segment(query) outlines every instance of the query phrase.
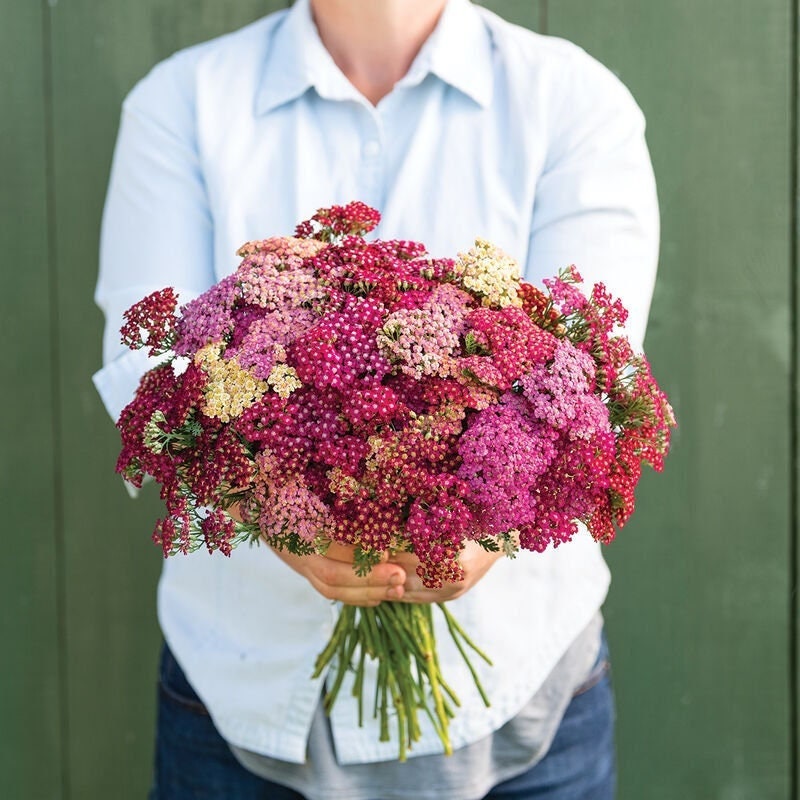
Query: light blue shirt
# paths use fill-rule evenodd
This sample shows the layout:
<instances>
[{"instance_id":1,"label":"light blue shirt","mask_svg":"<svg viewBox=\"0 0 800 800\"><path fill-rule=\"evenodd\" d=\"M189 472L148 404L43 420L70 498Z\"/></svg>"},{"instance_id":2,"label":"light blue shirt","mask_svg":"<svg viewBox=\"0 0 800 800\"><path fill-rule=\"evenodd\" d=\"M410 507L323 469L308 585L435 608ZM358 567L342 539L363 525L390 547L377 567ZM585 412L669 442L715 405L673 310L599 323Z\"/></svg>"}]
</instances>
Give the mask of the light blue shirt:
<instances>
[{"instance_id":1,"label":"light blue shirt","mask_svg":"<svg viewBox=\"0 0 800 800\"><path fill-rule=\"evenodd\" d=\"M172 284L185 302L236 268L236 249L247 240L285 233L322 206L359 199L379 208L383 216L378 236L423 240L434 255L455 255L482 235L518 258L527 279L535 283L574 261L588 282L601 279L628 305L632 340L641 344L656 271L658 230L657 202L641 112L619 80L576 46L515 27L464 0L450 0L437 27L402 80L375 108L341 74L317 36L306 0L232 34L181 52L156 67L126 98L105 211L97 299L108 318L103 367L94 380L112 416L129 401L147 361L138 353L123 352L117 335L123 310L152 290ZM159 589L159 618L167 641L225 737L231 744L284 761L301 763L324 679L310 680L314 660L332 630L337 610L265 547L241 547L229 559L200 553L166 561ZM596 544L583 532L569 546L498 562L475 588L451 604L455 614L495 661L494 668L476 663L493 705L486 710L445 633L439 632L443 670L464 703L450 729L455 748L491 735L525 706L596 613L606 596L610 576ZM342 765L396 758L397 743L380 743L375 721L358 726L346 685L330 719L335 752ZM441 752L438 737L428 727L410 756Z\"/></svg>"}]
</instances>

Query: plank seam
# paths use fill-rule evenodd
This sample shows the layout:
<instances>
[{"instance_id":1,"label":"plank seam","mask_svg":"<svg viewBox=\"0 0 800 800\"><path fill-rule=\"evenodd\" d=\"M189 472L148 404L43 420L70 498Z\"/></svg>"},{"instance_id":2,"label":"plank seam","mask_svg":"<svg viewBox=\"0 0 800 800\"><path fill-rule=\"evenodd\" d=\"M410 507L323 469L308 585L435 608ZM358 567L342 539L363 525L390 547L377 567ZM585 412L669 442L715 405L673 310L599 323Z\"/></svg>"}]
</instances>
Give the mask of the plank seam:
<instances>
[{"instance_id":1,"label":"plank seam","mask_svg":"<svg viewBox=\"0 0 800 800\"><path fill-rule=\"evenodd\" d=\"M67 664L66 605L64 522L63 482L61 478L61 466L63 462L63 441L60 418L61 404L61 356L59 340L59 288L57 260L55 169L54 90L52 46L52 22L53 4L47 0L41 0L42 15L43 91L44 107L43 111L45 151L44 158L46 189L46 234L49 314L51 323L50 334L51 426L53 450L53 466L52 485L55 528L54 532L57 620L57 673L58 679L61 791L62 800L69 800L70 793L68 677Z\"/></svg>"},{"instance_id":2,"label":"plank seam","mask_svg":"<svg viewBox=\"0 0 800 800\"><path fill-rule=\"evenodd\" d=\"M790 10L791 19L790 44L790 155L790 239L789 246L790 264L789 288L790 294L790 359L789 363L790 399L789 419L790 431L790 482L789 486L790 504L790 557L789 561L790 577L789 613L790 617L789 642L789 707L790 779L790 800L797 798L800 785L800 772L798 766L798 749L800 733L798 729L799 702L798 669L800 662L798 626L800 607L798 603L798 526L800 518L800 500L797 481L800 476L798 444L798 407L800 387L798 381L798 303L800 299L800 288L798 284L798 224L800 220L798 191L800 180L798 169L800 139L798 135L798 98L800 61L798 57L798 19L798 0L792 0Z\"/></svg>"}]
</instances>

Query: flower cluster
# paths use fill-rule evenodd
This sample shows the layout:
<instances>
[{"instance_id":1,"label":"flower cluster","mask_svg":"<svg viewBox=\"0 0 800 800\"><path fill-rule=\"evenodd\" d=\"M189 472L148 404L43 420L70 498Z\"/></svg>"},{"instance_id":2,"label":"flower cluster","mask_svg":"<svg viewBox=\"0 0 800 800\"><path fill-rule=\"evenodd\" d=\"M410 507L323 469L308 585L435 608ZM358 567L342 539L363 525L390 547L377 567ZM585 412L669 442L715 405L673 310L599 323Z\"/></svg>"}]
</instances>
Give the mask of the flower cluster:
<instances>
[{"instance_id":1,"label":"flower cluster","mask_svg":"<svg viewBox=\"0 0 800 800\"><path fill-rule=\"evenodd\" d=\"M367 570L388 550L413 550L425 586L460 580L459 555L469 540L495 550L513 541L537 552L570 540L582 520L598 540L609 541L630 516L643 460L660 471L675 418L644 357L635 355L619 330L627 314L600 284L587 297L579 290L580 276L571 267L540 289L520 281L517 262L483 239L456 259L432 259L419 242L366 240L379 221L379 213L359 202L320 210L291 236L245 243L238 270L176 312L176 298L170 288L153 294L127 312L123 338L128 345L171 354L170 360L145 375L136 396L117 422L124 442L117 469L137 485L147 473L160 483L168 514L156 524L154 537L168 555L202 546L228 554L238 542L260 538L298 553L321 551L332 541L355 545L357 570ZM241 522L224 512L236 503Z\"/></svg>"},{"instance_id":2,"label":"flower cluster","mask_svg":"<svg viewBox=\"0 0 800 800\"><path fill-rule=\"evenodd\" d=\"M480 298L482 305L498 308L509 306L522 306L522 300L519 294L519 268L517 262L491 243L478 237L473 248L465 253L460 254L456 264L464 288Z\"/></svg>"},{"instance_id":3,"label":"flower cluster","mask_svg":"<svg viewBox=\"0 0 800 800\"><path fill-rule=\"evenodd\" d=\"M344 206L335 205L329 208L319 209L312 218L297 225L296 236L305 239L315 239L325 242L335 241L339 236L352 235L362 236L376 228L380 221L380 213L359 201L354 201Z\"/></svg>"},{"instance_id":4,"label":"flower cluster","mask_svg":"<svg viewBox=\"0 0 800 800\"><path fill-rule=\"evenodd\" d=\"M147 347L149 356L161 355L168 350L172 342L172 333L177 321L176 315L177 297L173 289L169 287L150 294L127 310L124 314L125 323L121 330L121 342L133 349Z\"/></svg>"}]
</instances>

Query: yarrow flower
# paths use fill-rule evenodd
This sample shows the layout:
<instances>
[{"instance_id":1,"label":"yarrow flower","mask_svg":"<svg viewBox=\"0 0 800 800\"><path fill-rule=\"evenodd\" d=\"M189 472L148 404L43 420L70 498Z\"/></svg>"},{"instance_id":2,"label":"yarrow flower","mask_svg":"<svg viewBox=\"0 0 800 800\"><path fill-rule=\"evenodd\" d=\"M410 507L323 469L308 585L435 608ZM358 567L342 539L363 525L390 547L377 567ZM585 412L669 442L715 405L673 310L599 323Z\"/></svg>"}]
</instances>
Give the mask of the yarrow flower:
<instances>
[{"instance_id":1,"label":"yarrow flower","mask_svg":"<svg viewBox=\"0 0 800 800\"><path fill-rule=\"evenodd\" d=\"M464 318L468 310L469 296L458 297L456 287L444 286L432 293L429 300L419 308L401 308L390 313L378 332L377 339L380 350L396 367L399 371L419 381L430 376L448 377L453 373L464 330Z\"/></svg>"},{"instance_id":2,"label":"yarrow flower","mask_svg":"<svg viewBox=\"0 0 800 800\"><path fill-rule=\"evenodd\" d=\"M117 469L136 483L148 472L163 483L165 501L180 517L176 530L162 520L157 538L185 550L208 542L209 515L193 524L192 498L227 498L248 509L251 537L307 544L315 539L301 523L300 505L326 510L328 536L357 545L366 560L402 541L421 561L420 573L429 586L457 578L458 554L477 532L495 538L517 530L520 545L536 549L568 540L580 518L604 541L629 517L642 460L661 470L675 416L645 362L619 333L627 312L600 284L584 295L577 270L570 266L540 289L520 280L517 262L483 238L455 259L431 259L420 242L366 240L381 218L375 210L357 202L323 209L297 227L296 233L244 243L238 269L178 311L172 289L154 293L128 311L122 337L132 346L189 357L191 365L180 375L167 366L150 372L120 420L124 446ZM224 452L230 455L239 484L208 462ZM269 516L281 497L283 522Z\"/></svg>"},{"instance_id":3,"label":"yarrow flower","mask_svg":"<svg viewBox=\"0 0 800 800\"><path fill-rule=\"evenodd\" d=\"M309 256L303 258L294 254L287 256L284 252L264 249L247 256L238 269L235 276L244 303L270 310L282 310L324 298L325 292L316 279L311 268L306 266L306 259L316 254L316 249L309 250Z\"/></svg>"},{"instance_id":4,"label":"yarrow flower","mask_svg":"<svg viewBox=\"0 0 800 800\"><path fill-rule=\"evenodd\" d=\"M259 512L258 522L262 534L268 542L272 540L280 540L288 531L294 534L303 542L312 543L319 537L333 534L333 519L329 508L298 476L293 476L287 480L282 480L273 473L262 473L256 480L259 492L263 492Z\"/></svg>"},{"instance_id":5,"label":"yarrow flower","mask_svg":"<svg viewBox=\"0 0 800 800\"><path fill-rule=\"evenodd\" d=\"M127 311L121 336L130 347L166 357L166 362L148 372L118 422L123 444L116 469L137 487L148 474L158 482L167 513L154 525L153 538L166 556L202 549L227 555L242 541L262 541L300 555L323 553L333 542L353 546L354 568L362 575L394 551L408 551L417 558L416 572L428 588L463 579L460 557L470 543L511 554L518 548L541 551L570 541L582 521L597 541L609 542L630 517L643 461L661 471L675 418L644 357L634 353L621 331L627 311L600 283L584 295L574 266L537 288L520 280L517 262L482 238L456 259L432 259L421 242L367 240L381 219L377 211L357 202L319 210L292 235L251 241L241 247L239 269L179 309L172 288L153 293ZM448 750L445 706L427 707L427 697L446 692L430 650L408 648L421 636L434 637L428 608L398 603L392 622L378 611L345 606L331 644L320 657L318 676L336 654L341 678L356 652L381 658L365 628L397 637L382 652L406 653L402 668L384 660L379 671L379 712L388 724L388 703L394 704L407 742L420 704L430 713ZM473 646L448 615L448 629L462 648Z\"/></svg>"},{"instance_id":6,"label":"yarrow flower","mask_svg":"<svg viewBox=\"0 0 800 800\"><path fill-rule=\"evenodd\" d=\"M237 298L240 294L235 276L228 276L210 289L184 306L176 327L176 341L173 349L177 355L192 357L202 348L210 344L220 343L231 333L233 326L233 309Z\"/></svg>"},{"instance_id":7,"label":"yarrow flower","mask_svg":"<svg viewBox=\"0 0 800 800\"><path fill-rule=\"evenodd\" d=\"M303 386L294 368L286 364L276 364L272 369L267 379L267 384L282 398L289 398L290 394Z\"/></svg>"},{"instance_id":8,"label":"yarrow flower","mask_svg":"<svg viewBox=\"0 0 800 800\"><path fill-rule=\"evenodd\" d=\"M326 244L315 239L286 236L277 236L266 239L247 242L237 251L237 255L245 259L243 264L247 263L247 257L257 254L270 254L276 256L280 263L291 269L301 267L306 259L313 257L317 252L325 247Z\"/></svg>"},{"instance_id":9,"label":"yarrow flower","mask_svg":"<svg viewBox=\"0 0 800 800\"><path fill-rule=\"evenodd\" d=\"M608 409L601 398L595 393L595 364L587 354L573 347L568 340L562 339L557 344L551 361L534 365L531 370L519 379L519 383L535 417L556 431L565 432L570 439L582 438L587 440L597 433L610 430Z\"/></svg>"},{"instance_id":10,"label":"yarrow flower","mask_svg":"<svg viewBox=\"0 0 800 800\"><path fill-rule=\"evenodd\" d=\"M478 237L473 248L459 255L455 265L462 287L480 297L483 305L498 308L522 305L522 300L519 296L519 266L517 262L493 244Z\"/></svg>"},{"instance_id":11,"label":"yarrow flower","mask_svg":"<svg viewBox=\"0 0 800 800\"><path fill-rule=\"evenodd\" d=\"M121 330L121 342L133 349L147 347L149 356L160 355L168 351L171 345L177 318L175 313L177 306L177 297L172 287L154 292L134 305L124 313L125 323Z\"/></svg>"},{"instance_id":12,"label":"yarrow flower","mask_svg":"<svg viewBox=\"0 0 800 800\"><path fill-rule=\"evenodd\" d=\"M359 201L355 201L343 206L335 205L325 209L320 209L307 221L300 223L296 229L296 236L301 238L312 239L328 242L347 235L362 236L376 228L380 220L380 213Z\"/></svg>"},{"instance_id":13,"label":"yarrow flower","mask_svg":"<svg viewBox=\"0 0 800 800\"><path fill-rule=\"evenodd\" d=\"M216 418L225 423L241 415L244 410L258 401L268 388L267 383L257 379L249 372L241 367L235 359L227 360L221 357L217 346L212 344L198 350L194 362L205 371L208 377L204 392L205 398L201 409L208 417Z\"/></svg>"}]
</instances>

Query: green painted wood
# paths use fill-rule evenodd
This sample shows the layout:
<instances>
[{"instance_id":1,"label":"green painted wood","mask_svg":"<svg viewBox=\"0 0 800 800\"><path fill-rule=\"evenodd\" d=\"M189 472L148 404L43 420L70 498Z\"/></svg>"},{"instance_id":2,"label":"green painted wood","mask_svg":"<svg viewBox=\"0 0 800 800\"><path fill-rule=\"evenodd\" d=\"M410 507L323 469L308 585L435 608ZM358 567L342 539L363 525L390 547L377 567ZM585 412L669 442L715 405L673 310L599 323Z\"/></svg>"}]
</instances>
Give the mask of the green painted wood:
<instances>
[{"instance_id":1,"label":"green painted wood","mask_svg":"<svg viewBox=\"0 0 800 800\"><path fill-rule=\"evenodd\" d=\"M511 20L572 38L620 73L646 111L664 215L663 259L647 344L654 366L675 401L681 424L665 476L646 478L639 493L640 513L608 553L616 578L608 608L620 709L621 800L786 798L790 787L789 604L789 329L798 312L790 306L790 35L790 3L731 1L724 13L710 0L647 4L624 0L493 1L486 4ZM177 48L234 28L278 5L264 0L221 5L210 0L91 3L87 0L0 1L0 78L0 247L10 268L0 271L0 332L9 343L1 359L15 389L0 393L3 451L0 470L11 556L2 560L0 734L0 789L2 797L143 797L149 779L157 634L153 594L161 559L146 537L160 505L153 494L132 503L111 472L118 442L88 380L99 361L100 316L92 304L99 219L121 98L138 76ZM54 172L48 176L44 85L52 55ZM53 252L47 248L48 185L54 198ZM52 27L52 39L43 46L43 21ZM35 327L27 338L18 333L33 320ZM60 619L66 648L58 651ZM58 675L66 680L63 703Z\"/></svg>"},{"instance_id":2,"label":"green painted wood","mask_svg":"<svg viewBox=\"0 0 800 800\"><path fill-rule=\"evenodd\" d=\"M55 452L52 373L54 355L50 309L46 150L46 109L42 12L39 2L17 3L1 0L0 11L0 71L0 243L4 269L0 270L0 331L3 390L0 394L0 494L2 498L4 553L0 563L0 742L0 796L11 798L60 798L62 775L56 563L58 518L54 482Z\"/></svg>"},{"instance_id":3,"label":"green painted wood","mask_svg":"<svg viewBox=\"0 0 800 800\"><path fill-rule=\"evenodd\" d=\"M645 110L663 212L662 260L647 344L656 371L675 403L680 425L665 476L647 476L639 493L640 512L608 552L615 578L608 607L619 706L620 800L740 800L788 798L790 785L789 602L790 505L789 374L791 309L790 148L791 4L782 0L716 2L691 0L644 4L635 0L559 0L548 5L549 32L575 40L621 75Z\"/></svg>"},{"instance_id":4,"label":"green painted wood","mask_svg":"<svg viewBox=\"0 0 800 800\"><path fill-rule=\"evenodd\" d=\"M519 25L541 32L546 32L546 12L547 0L477 0L479 4L488 8L512 23Z\"/></svg>"},{"instance_id":5,"label":"green painted wood","mask_svg":"<svg viewBox=\"0 0 800 800\"><path fill-rule=\"evenodd\" d=\"M791 411L794 423L793 460L791 474L793 480L794 494L790 501L794 530L791 567L793 584L789 610L792 615L793 635L790 667L793 671L792 743L794 748L791 778L791 788L794 796L800 795L800 597L798 583L800 579L800 117L800 2L794 0L792 29L793 47L791 69L792 79L790 107L792 116L792 189L791 230L793 265L793 278L789 291L793 305L793 324L794 336L792 358L793 400Z\"/></svg>"},{"instance_id":6,"label":"green painted wood","mask_svg":"<svg viewBox=\"0 0 800 800\"><path fill-rule=\"evenodd\" d=\"M228 3L200 0L176 4L167 0L111 0L100 5L90 0L57 0L51 7L54 99L55 200L58 285L58 335L62 356L59 384L63 402L59 417L63 435L65 616L69 727L70 798L144 798L150 778L155 700L156 664L160 639L155 614L155 587L161 563L160 553L148 538L154 521L161 513L161 505L154 490L132 502L112 471L119 445L116 433L91 385L90 374L99 367L102 320L91 299L96 277L99 225L121 101L132 85L158 61L178 49L246 24L281 4L257 0Z\"/></svg>"}]
</instances>

